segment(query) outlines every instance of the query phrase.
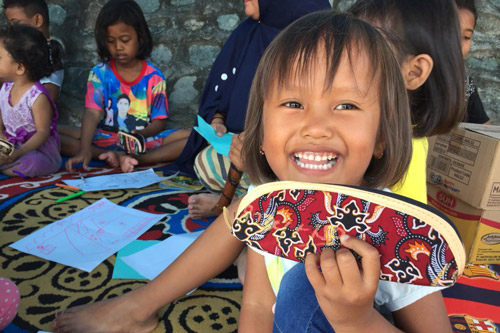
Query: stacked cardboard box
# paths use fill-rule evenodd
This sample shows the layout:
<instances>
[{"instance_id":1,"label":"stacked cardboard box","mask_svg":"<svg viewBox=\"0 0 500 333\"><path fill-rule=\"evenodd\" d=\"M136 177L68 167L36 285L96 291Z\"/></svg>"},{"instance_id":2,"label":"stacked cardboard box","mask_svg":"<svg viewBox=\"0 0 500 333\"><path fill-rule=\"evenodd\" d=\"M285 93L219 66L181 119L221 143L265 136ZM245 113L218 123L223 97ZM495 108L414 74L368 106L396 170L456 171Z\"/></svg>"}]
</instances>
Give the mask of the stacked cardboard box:
<instances>
[{"instance_id":1,"label":"stacked cardboard box","mask_svg":"<svg viewBox=\"0 0 500 333\"><path fill-rule=\"evenodd\" d=\"M427 166L428 196L428 203L442 211L451 218L459 230L471 263L500 263L500 126L493 126L462 124L459 128L446 135L442 135L430 138Z\"/></svg>"}]
</instances>

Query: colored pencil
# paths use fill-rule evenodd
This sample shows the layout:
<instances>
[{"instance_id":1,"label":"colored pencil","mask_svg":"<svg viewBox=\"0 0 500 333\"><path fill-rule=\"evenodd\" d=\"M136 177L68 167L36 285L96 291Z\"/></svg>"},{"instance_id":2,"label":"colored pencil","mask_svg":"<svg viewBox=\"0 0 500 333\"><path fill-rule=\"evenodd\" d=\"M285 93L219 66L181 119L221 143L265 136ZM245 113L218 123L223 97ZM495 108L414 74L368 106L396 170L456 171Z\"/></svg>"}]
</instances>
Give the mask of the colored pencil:
<instances>
[{"instance_id":1,"label":"colored pencil","mask_svg":"<svg viewBox=\"0 0 500 333\"><path fill-rule=\"evenodd\" d=\"M79 191L81 190L77 187L64 184L60 184L58 183L54 185L58 187L74 190Z\"/></svg>"},{"instance_id":2,"label":"colored pencil","mask_svg":"<svg viewBox=\"0 0 500 333\"><path fill-rule=\"evenodd\" d=\"M80 191L75 193L74 193L70 195L66 196L56 200L56 204L57 203L73 198L81 195L85 193L85 191Z\"/></svg>"}]
</instances>

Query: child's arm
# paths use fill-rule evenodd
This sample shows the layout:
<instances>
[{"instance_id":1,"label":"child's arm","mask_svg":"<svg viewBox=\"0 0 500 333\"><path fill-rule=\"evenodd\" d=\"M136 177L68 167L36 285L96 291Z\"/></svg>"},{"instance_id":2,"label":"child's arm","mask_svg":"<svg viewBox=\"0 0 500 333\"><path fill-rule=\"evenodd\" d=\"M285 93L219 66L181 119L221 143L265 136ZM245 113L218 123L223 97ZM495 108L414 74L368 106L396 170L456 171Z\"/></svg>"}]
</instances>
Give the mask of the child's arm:
<instances>
[{"instance_id":1,"label":"child's arm","mask_svg":"<svg viewBox=\"0 0 500 333\"><path fill-rule=\"evenodd\" d=\"M244 132L239 133L232 136L230 148L228 156L230 158L231 162L231 163L235 165L237 169L244 172L245 171L243 163L241 156L241 152L244 142Z\"/></svg>"},{"instance_id":2,"label":"child's arm","mask_svg":"<svg viewBox=\"0 0 500 333\"><path fill-rule=\"evenodd\" d=\"M84 110L81 125L80 150L78 154L71 158L67 160L66 165L66 169L71 172L73 165L78 163L83 162L83 168L86 169L92 157L91 148L92 143L92 139L97 127L101 117L102 111L95 109L89 108L85 108Z\"/></svg>"},{"instance_id":3,"label":"child's arm","mask_svg":"<svg viewBox=\"0 0 500 333\"><path fill-rule=\"evenodd\" d=\"M124 317L137 321L138 327L145 322L152 319L160 308L171 302L210 279L221 273L231 265L243 249L244 244L232 235L221 214L182 254L159 275L149 283L124 295L114 298L109 302L99 302L78 310L66 312L56 317L54 324L58 332L68 332L79 331L83 332L134 331L130 326L123 327ZM234 218L240 199L228 206L228 219ZM130 307L125 305L133 305L135 310L130 312Z\"/></svg>"},{"instance_id":4,"label":"child's arm","mask_svg":"<svg viewBox=\"0 0 500 333\"><path fill-rule=\"evenodd\" d=\"M337 333L346 332L400 332L373 308L373 303L375 294L377 289L380 270L379 252L371 245L356 238L343 236L341 244L346 247L335 252L329 248L322 252L321 257L315 254L309 254L305 261L305 268L307 276L314 289L319 304L330 324ZM349 249L355 250L363 259L360 267ZM321 271L317 266L321 265Z\"/></svg>"},{"instance_id":5,"label":"child's arm","mask_svg":"<svg viewBox=\"0 0 500 333\"><path fill-rule=\"evenodd\" d=\"M7 139L4 133L5 128L3 122L2 116L1 115L1 111L0 114L0 139Z\"/></svg>"},{"instance_id":6,"label":"child's arm","mask_svg":"<svg viewBox=\"0 0 500 333\"><path fill-rule=\"evenodd\" d=\"M47 82L48 83L44 83L43 85L49 94L52 100L56 103L59 95L60 89L60 87L55 84Z\"/></svg>"},{"instance_id":7,"label":"child's arm","mask_svg":"<svg viewBox=\"0 0 500 333\"><path fill-rule=\"evenodd\" d=\"M249 248L247 254L247 261L243 291L238 327L238 332L272 332L273 322L273 315L272 308L275 302L276 298L273 291L267 274L264 257L260 254Z\"/></svg>"},{"instance_id":8,"label":"child's arm","mask_svg":"<svg viewBox=\"0 0 500 333\"><path fill-rule=\"evenodd\" d=\"M167 118L162 118L164 119L155 119L151 121L151 123L142 130L137 130L133 131L133 132L141 134L144 138L152 137L166 129L166 126Z\"/></svg>"},{"instance_id":9,"label":"child's arm","mask_svg":"<svg viewBox=\"0 0 500 333\"><path fill-rule=\"evenodd\" d=\"M36 133L21 146L15 149L13 153L9 157L4 156L2 163L8 163L16 160L23 155L38 148L46 141L50 134L51 124L51 120L54 115L54 110L46 95L40 94L36 99L32 107L32 113L36 128ZM3 129L3 122L2 127Z\"/></svg>"},{"instance_id":10,"label":"child's arm","mask_svg":"<svg viewBox=\"0 0 500 333\"><path fill-rule=\"evenodd\" d=\"M436 291L403 308L400 310L393 312L393 316L396 326L406 332L448 332L452 333L452 327L448 317L442 296L441 291Z\"/></svg>"}]
</instances>

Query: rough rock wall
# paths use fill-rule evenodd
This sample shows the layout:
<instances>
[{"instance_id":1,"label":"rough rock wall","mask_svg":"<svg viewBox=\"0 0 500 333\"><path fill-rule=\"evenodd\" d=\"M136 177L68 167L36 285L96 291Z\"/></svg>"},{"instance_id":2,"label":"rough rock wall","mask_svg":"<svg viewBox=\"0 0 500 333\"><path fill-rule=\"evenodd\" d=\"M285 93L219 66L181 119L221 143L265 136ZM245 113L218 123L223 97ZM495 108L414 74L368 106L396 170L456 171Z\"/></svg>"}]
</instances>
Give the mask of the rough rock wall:
<instances>
[{"instance_id":1,"label":"rough rock wall","mask_svg":"<svg viewBox=\"0 0 500 333\"><path fill-rule=\"evenodd\" d=\"M151 60L162 69L167 78L167 92L169 101L170 115L169 127L189 127L193 124L202 88L212 63L230 32L245 18L243 8L242 0L137 0L144 12L154 39L155 44ZM86 82L89 69L98 61L95 49L95 43L93 35L95 20L105 0L48 0L51 20L51 34L65 45L66 51L64 59L65 67L65 78L59 103L61 118L60 122L64 124L79 124L84 101ZM467 63L479 88L479 92L489 116L496 124L500 124L500 43L500 0L476 0L479 13L476 31L471 51L468 56ZM344 11L354 0L332 0L334 8Z\"/></svg>"}]
</instances>

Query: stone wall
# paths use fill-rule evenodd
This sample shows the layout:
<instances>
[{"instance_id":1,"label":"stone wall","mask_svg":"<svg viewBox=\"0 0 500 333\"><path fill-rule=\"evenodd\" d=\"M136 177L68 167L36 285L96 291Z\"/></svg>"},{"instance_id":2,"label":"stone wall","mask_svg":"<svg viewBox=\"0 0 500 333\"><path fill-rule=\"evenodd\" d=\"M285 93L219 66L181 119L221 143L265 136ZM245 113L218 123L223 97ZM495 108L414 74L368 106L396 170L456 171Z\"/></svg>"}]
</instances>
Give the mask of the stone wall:
<instances>
[{"instance_id":1,"label":"stone wall","mask_svg":"<svg viewBox=\"0 0 500 333\"><path fill-rule=\"evenodd\" d=\"M245 18L243 10L242 0L137 0L144 12L154 39L155 44L151 60L161 68L167 78L167 89L170 112L169 127L188 127L193 124L201 91L212 63L230 32ZM66 51L64 59L65 67L65 78L59 103L62 124L79 124L83 107L88 71L98 61L96 53L93 33L95 20L105 0L48 0L51 20L51 34L65 45ZM475 37L467 62L474 77L487 112L496 124L500 124L500 24L500 0L476 0L479 13ZM333 0L333 7L344 11L354 0Z\"/></svg>"}]
</instances>

